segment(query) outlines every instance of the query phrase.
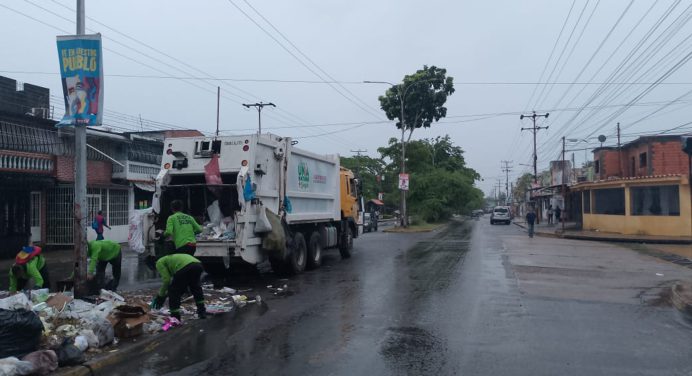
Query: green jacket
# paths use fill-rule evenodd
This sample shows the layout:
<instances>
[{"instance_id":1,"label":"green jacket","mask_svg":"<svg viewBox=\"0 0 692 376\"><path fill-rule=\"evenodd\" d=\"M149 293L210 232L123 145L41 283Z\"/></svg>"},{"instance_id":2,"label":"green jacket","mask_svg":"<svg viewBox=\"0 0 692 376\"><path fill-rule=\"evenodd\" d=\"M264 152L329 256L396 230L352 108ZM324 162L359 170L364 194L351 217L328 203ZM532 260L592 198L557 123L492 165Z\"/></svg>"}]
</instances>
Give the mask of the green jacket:
<instances>
[{"instance_id":1,"label":"green jacket","mask_svg":"<svg viewBox=\"0 0 692 376\"><path fill-rule=\"evenodd\" d=\"M119 243L109 240L95 240L88 243L88 256L90 260L88 268L88 274L94 274L95 272L96 266L99 261L107 261L115 259L121 253L121 247Z\"/></svg>"},{"instance_id":2,"label":"green jacket","mask_svg":"<svg viewBox=\"0 0 692 376\"><path fill-rule=\"evenodd\" d=\"M43 278L40 273L40 270L44 268L46 263L43 255L38 255L32 259L27 262L24 266L27 277L34 280L34 286L39 288L43 287L44 282ZM10 267L9 278L9 292L17 292L18 277L14 275L14 274Z\"/></svg>"},{"instance_id":3,"label":"green jacket","mask_svg":"<svg viewBox=\"0 0 692 376\"><path fill-rule=\"evenodd\" d=\"M168 217L164 236L173 236L173 239L176 249L181 247L189 243L196 243L195 234L202 232L201 226L197 223L193 217L181 212L177 212Z\"/></svg>"},{"instance_id":4,"label":"green jacket","mask_svg":"<svg viewBox=\"0 0 692 376\"><path fill-rule=\"evenodd\" d=\"M160 275L163 283L159 291L158 296L164 297L167 295L170 284L174 275L180 270L190 264L195 263L200 263L200 261L194 257L187 254L178 253L180 254L173 254L165 256L159 259L156 264L156 268Z\"/></svg>"}]
</instances>

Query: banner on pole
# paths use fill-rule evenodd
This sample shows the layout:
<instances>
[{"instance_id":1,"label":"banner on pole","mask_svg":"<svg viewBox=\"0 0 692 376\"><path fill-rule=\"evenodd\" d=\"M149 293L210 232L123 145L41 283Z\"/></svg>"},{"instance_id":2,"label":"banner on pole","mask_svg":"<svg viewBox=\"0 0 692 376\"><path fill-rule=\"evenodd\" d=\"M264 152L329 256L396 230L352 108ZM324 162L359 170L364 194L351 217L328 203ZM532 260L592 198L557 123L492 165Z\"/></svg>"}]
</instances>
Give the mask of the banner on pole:
<instances>
[{"instance_id":1,"label":"banner on pole","mask_svg":"<svg viewBox=\"0 0 692 376\"><path fill-rule=\"evenodd\" d=\"M57 45L60 64L60 70L65 106L65 114L57 126L96 126L102 124L103 100L103 80L101 34L87 35L57 36Z\"/></svg>"},{"instance_id":2,"label":"banner on pole","mask_svg":"<svg viewBox=\"0 0 692 376\"><path fill-rule=\"evenodd\" d=\"M399 189L404 191L408 191L409 189L409 174L399 174Z\"/></svg>"}]
</instances>

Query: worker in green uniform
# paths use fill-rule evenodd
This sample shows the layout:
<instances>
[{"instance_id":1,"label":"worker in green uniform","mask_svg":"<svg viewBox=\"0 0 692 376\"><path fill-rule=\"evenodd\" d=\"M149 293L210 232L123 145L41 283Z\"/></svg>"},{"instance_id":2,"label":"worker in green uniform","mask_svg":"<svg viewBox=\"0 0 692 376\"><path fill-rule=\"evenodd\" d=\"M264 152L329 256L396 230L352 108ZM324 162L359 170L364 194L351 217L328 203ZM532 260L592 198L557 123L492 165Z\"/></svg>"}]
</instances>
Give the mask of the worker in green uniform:
<instances>
[{"instance_id":1,"label":"worker in green uniform","mask_svg":"<svg viewBox=\"0 0 692 376\"><path fill-rule=\"evenodd\" d=\"M167 296L169 299L169 305L171 316L180 320L180 307L182 294L189 290L192 294L195 300L197 307L197 314L199 318L206 318L206 311L203 292L201 286L201 276L203 269L201 262L193 256L182 253L163 256L156 263L156 268L162 279L163 283L157 295L152 302L152 308L157 309L162 308Z\"/></svg>"},{"instance_id":2,"label":"worker in green uniform","mask_svg":"<svg viewBox=\"0 0 692 376\"><path fill-rule=\"evenodd\" d=\"M176 248L175 253L185 253L193 256L196 250L196 240L195 235L203 231L201 227L192 216L186 214L181 212L183 205L181 200L174 200L171 204L171 209L173 214L168 217L164 236L172 236L175 248Z\"/></svg>"},{"instance_id":3,"label":"worker in green uniform","mask_svg":"<svg viewBox=\"0 0 692 376\"><path fill-rule=\"evenodd\" d=\"M116 291L119 284L121 273L121 268L122 256L121 247L119 243L109 240L95 240L88 243L88 256L90 259L88 270L87 279L92 280L95 278L99 289L104 288L107 290ZM106 284L105 281L106 276L105 272L108 264L110 264L112 269L113 279Z\"/></svg>"},{"instance_id":4,"label":"worker in green uniform","mask_svg":"<svg viewBox=\"0 0 692 376\"><path fill-rule=\"evenodd\" d=\"M14 265L10 268L9 277L9 292L14 293L20 290L35 288L50 288L49 276L45 259L41 253L42 249L38 246L25 246L16 256Z\"/></svg>"}]
</instances>

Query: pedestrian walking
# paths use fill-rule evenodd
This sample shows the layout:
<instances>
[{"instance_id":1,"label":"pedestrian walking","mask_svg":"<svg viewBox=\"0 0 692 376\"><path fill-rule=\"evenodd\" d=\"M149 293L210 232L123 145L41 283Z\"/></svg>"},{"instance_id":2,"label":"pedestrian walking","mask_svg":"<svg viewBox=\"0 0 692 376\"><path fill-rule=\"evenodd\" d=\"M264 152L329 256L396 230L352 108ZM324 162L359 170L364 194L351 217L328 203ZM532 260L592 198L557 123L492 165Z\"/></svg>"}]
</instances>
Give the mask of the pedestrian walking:
<instances>
[{"instance_id":1,"label":"pedestrian walking","mask_svg":"<svg viewBox=\"0 0 692 376\"><path fill-rule=\"evenodd\" d=\"M104 240L103 231L104 233L104 227L108 228L110 231L111 227L106 223L105 217L102 214L102 212L100 209L97 214L94 218L92 222L92 228L96 231L97 237L96 241L97 240Z\"/></svg>"},{"instance_id":2,"label":"pedestrian walking","mask_svg":"<svg viewBox=\"0 0 692 376\"><path fill-rule=\"evenodd\" d=\"M526 215L526 220L528 227L528 236L533 239L534 233L534 224L536 219L536 215L533 209L529 209L529 211Z\"/></svg>"},{"instance_id":3,"label":"pedestrian walking","mask_svg":"<svg viewBox=\"0 0 692 376\"><path fill-rule=\"evenodd\" d=\"M50 288L49 276L45 259L41 253L42 249L38 246L26 246L16 255L15 262L10 269L9 274L9 291L14 294L18 291L26 289L31 289Z\"/></svg>"},{"instance_id":4,"label":"pedestrian walking","mask_svg":"<svg viewBox=\"0 0 692 376\"><path fill-rule=\"evenodd\" d=\"M203 269L201 262L193 256L182 253L164 256L156 262L156 268L161 277L163 283L157 295L152 302L152 308L157 309L162 307L167 297L169 298L169 307L171 316L181 320L180 307L182 294L189 290L194 297L197 308L197 314L199 318L206 318L206 311L203 292L201 286L201 276Z\"/></svg>"},{"instance_id":5,"label":"pedestrian walking","mask_svg":"<svg viewBox=\"0 0 692 376\"><path fill-rule=\"evenodd\" d=\"M555 223L559 223L561 220L561 210L560 206L556 206L555 211Z\"/></svg>"},{"instance_id":6,"label":"pedestrian walking","mask_svg":"<svg viewBox=\"0 0 692 376\"><path fill-rule=\"evenodd\" d=\"M121 247L119 243L109 240L96 240L88 243L88 256L90 259L88 270L87 279L90 280L96 279L96 283L99 289L104 288L107 290L116 291L118 286L121 275L121 268L122 256ZM112 269L113 279L107 283L105 283L106 274L105 273L109 263Z\"/></svg>"},{"instance_id":7,"label":"pedestrian walking","mask_svg":"<svg viewBox=\"0 0 692 376\"><path fill-rule=\"evenodd\" d=\"M548 220L548 224L553 224L553 210L552 205L549 205L547 212Z\"/></svg>"},{"instance_id":8,"label":"pedestrian walking","mask_svg":"<svg viewBox=\"0 0 692 376\"><path fill-rule=\"evenodd\" d=\"M185 253L193 256L196 250L196 241L195 234L201 233L202 229L193 217L182 212L183 202L179 200L174 200L171 204L171 211L174 213L168 217L164 236L172 236L175 248L175 253Z\"/></svg>"}]
</instances>

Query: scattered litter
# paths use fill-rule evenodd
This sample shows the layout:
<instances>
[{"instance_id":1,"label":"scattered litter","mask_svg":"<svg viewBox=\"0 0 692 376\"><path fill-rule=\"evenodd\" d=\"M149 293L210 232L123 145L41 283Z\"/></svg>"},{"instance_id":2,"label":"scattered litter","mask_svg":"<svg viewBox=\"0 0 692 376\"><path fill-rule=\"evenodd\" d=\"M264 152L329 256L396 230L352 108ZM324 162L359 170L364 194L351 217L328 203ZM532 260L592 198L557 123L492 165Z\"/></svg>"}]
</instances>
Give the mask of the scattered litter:
<instances>
[{"instance_id":1,"label":"scattered litter","mask_svg":"<svg viewBox=\"0 0 692 376\"><path fill-rule=\"evenodd\" d=\"M12 356L22 356L38 349L43 330L43 325L38 316L34 312L21 309L17 310L0 310L0 358Z\"/></svg>"},{"instance_id":2,"label":"scattered litter","mask_svg":"<svg viewBox=\"0 0 692 376\"><path fill-rule=\"evenodd\" d=\"M44 289L31 290L31 301L34 303L40 303L44 302L48 299L49 295L49 289L47 288L42 288Z\"/></svg>"},{"instance_id":3,"label":"scattered litter","mask_svg":"<svg viewBox=\"0 0 692 376\"><path fill-rule=\"evenodd\" d=\"M271 291L275 295L283 295L287 293L288 291L288 285L286 284L282 285L284 286L279 287L275 287L272 285L267 285L267 289Z\"/></svg>"},{"instance_id":4,"label":"scattered litter","mask_svg":"<svg viewBox=\"0 0 692 376\"><path fill-rule=\"evenodd\" d=\"M32 375L47 375L54 371L58 368L58 358L56 353L52 350L40 350L31 353L23 357L21 360L29 362L33 365L34 369Z\"/></svg>"},{"instance_id":5,"label":"scattered litter","mask_svg":"<svg viewBox=\"0 0 692 376\"><path fill-rule=\"evenodd\" d=\"M92 329L84 329L79 331L79 336L77 337L82 337L86 339L89 348L96 348L100 347L99 344L100 344L99 339Z\"/></svg>"},{"instance_id":6,"label":"scattered litter","mask_svg":"<svg viewBox=\"0 0 692 376\"><path fill-rule=\"evenodd\" d=\"M76 365L80 364L84 362L84 355L82 351L77 347L71 343L69 338L66 338L60 347L56 351L59 366L69 366Z\"/></svg>"},{"instance_id":7,"label":"scattered litter","mask_svg":"<svg viewBox=\"0 0 692 376\"><path fill-rule=\"evenodd\" d=\"M162 327L162 331L167 331L171 329L172 327L176 327L182 325L182 324L177 318L173 317L168 317L165 321Z\"/></svg>"},{"instance_id":8,"label":"scattered litter","mask_svg":"<svg viewBox=\"0 0 692 376\"><path fill-rule=\"evenodd\" d=\"M58 293L48 298L45 302L48 306L55 309L59 311L63 310L67 304L73 300L73 298L63 293Z\"/></svg>"},{"instance_id":9,"label":"scattered litter","mask_svg":"<svg viewBox=\"0 0 692 376\"><path fill-rule=\"evenodd\" d=\"M656 273L657 276L664 276L664 274L662 273Z\"/></svg>"},{"instance_id":10,"label":"scattered litter","mask_svg":"<svg viewBox=\"0 0 692 376\"><path fill-rule=\"evenodd\" d=\"M219 305L215 305L211 304L206 306L206 310L208 314L218 314L223 313L230 312L234 309L233 308L232 306Z\"/></svg>"},{"instance_id":11,"label":"scattered litter","mask_svg":"<svg viewBox=\"0 0 692 376\"><path fill-rule=\"evenodd\" d=\"M76 336L74 340L74 344L79 350L83 352L86 351L89 346L87 339L83 336L80 335Z\"/></svg>"},{"instance_id":12,"label":"scattered litter","mask_svg":"<svg viewBox=\"0 0 692 376\"><path fill-rule=\"evenodd\" d=\"M32 305L26 295L19 293L21 294L16 294L0 300L0 309L10 310L23 309L29 311L32 309Z\"/></svg>"},{"instance_id":13,"label":"scattered litter","mask_svg":"<svg viewBox=\"0 0 692 376\"><path fill-rule=\"evenodd\" d=\"M70 324L66 324L60 326L56 328L55 332L59 335L63 335L65 337L71 337L75 336L78 332L77 328L74 325Z\"/></svg>"},{"instance_id":14,"label":"scattered litter","mask_svg":"<svg viewBox=\"0 0 692 376\"><path fill-rule=\"evenodd\" d=\"M32 363L28 361L22 361L15 357L8 357L0 360L0 375L29 375L34 373L34 367Z\"/></svg>"},{"instance_id":15,"label":"scattered litter","mask_svg":"<svg viewBox=\"0 0 692 376\"><path fill-rule=\"evenodd\" d=\"M124 302L125 300L122 296L112 291L101 289L100 292L100 298L106 300L113 300L117 301Z\"/></svg>"}]
</instances>

